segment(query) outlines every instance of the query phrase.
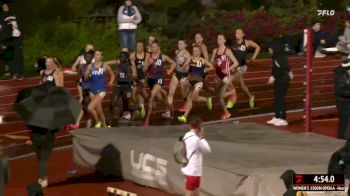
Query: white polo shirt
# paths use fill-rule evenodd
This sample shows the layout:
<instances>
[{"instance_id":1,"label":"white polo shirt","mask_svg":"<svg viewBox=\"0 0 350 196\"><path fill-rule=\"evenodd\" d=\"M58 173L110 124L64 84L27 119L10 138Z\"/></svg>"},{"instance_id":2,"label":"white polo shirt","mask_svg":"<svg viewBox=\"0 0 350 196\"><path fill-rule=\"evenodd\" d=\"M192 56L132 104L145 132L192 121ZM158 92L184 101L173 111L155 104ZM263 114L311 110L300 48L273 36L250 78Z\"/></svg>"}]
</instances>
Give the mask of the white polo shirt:
<instances>
[{"instance_id":1,"label":"white polo shirt","mask_svg":"<svg viewBox=\"0 0 350 196\"><path fill-rule=\"evenodd\" d=\"M189 161L187 165L181 169L182 173L187 176L201 176L202 174L202 169L203 161L202 154L211 152L211 149L206 139L201 139L196 135L194 131L191 130L185 134L183 138L186 148L186 156Z\"/></svg>"}]
</instances>

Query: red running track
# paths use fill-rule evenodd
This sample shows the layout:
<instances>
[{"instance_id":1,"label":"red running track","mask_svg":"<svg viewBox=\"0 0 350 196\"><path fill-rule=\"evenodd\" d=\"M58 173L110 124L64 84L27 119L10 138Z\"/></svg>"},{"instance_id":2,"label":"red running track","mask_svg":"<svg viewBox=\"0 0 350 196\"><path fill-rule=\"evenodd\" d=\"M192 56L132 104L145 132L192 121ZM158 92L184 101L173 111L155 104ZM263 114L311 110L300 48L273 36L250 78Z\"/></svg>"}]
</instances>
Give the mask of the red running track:
<instances>
[{"instance_id":1,"label":"red running track","mask_svg":"<svg viewBox=\"0 0 350 196\"><path fill-rule=\"evenodd\" d=\"M107 182L96 183L94 180L102 181L94 176L87 177L92 171L90 170L73 166L70 149L65 149L54 153L49 164L49 177L54 184L44 191L49 195L105 195L105 188L110 185L143 195L170 195L165 193L155 190L136 185L130 182L115 183ZM268 113L272 111L272 87L265 84L270 74L270 67L271 61L267 60L262 60L250 65L245 78L246 83L250 89L257 97L256 106L253 110L247 109L248 103L245 96L240 92L238 105L232 110L233 117L245 116ZM313 77L312 82L312 93L313 107L327 106L334 105L335 101L333 95L333 70L340 62L339 58L333 57L329 57L314 61ZM12 110L12 104L18 91L25 87L31 86L37 83L38 78L33 78L18 82L8 81L0 81L0 115L4 116L4 122L0 124L0 136L5 133L12 133L18 131L22 132L25 128L23 123ZM12 176L10 182L6 187L6 196L16 195L25 195L25 188L28 184L36 179L37 164L34 157L31 157L10 161ZM305 63L303 58L293 56L290 60L295 77L291 84L287 97L287 105L288 109L299 109L303 108L304 89L303 84L305 77L303 66ZM333 120L313 121L313 132L335 137L336 133L336 125L337 121ZM5 145L15 145L6 149L11 156L15 156L31 152L31 147L24 144L24 140L14 140L5 139ZM281 129L285 130L299 132L303 130L302 112L298 112L288 115L288 120L291 124L287 127ZM208 121L217 119L220 114L220 111L215 104L214 109L210 113L206 110L204 105L199 106L195 106L194 113L203 115L204 120ZM71 143L71 135L64 133L60 133L56 142L56 146L65 146ZM74 168L79 170L79 175L86 176L74 181L66 181L68 176L65 172ZM176 120L165 121L159 118L159 114L154 114L152 120L155 125L174 124L179 124ZM76 95L75 85L75 78L71 76L65 77L65 86L69 89ZM336 113L335 108L313 112L313 116L331 116ZM241 122L250 122L265 123L271 116L268 115L263 117L242 119ZM177 94L175 103L178 107L182 102ZM110 96L110 91L104 104L108 104ZM92 181L86 182L86 177L91 180ZM211 76L211 82L215 77ZM22 135L26 135L24 131Z\"/></svg>"}]
</instances>

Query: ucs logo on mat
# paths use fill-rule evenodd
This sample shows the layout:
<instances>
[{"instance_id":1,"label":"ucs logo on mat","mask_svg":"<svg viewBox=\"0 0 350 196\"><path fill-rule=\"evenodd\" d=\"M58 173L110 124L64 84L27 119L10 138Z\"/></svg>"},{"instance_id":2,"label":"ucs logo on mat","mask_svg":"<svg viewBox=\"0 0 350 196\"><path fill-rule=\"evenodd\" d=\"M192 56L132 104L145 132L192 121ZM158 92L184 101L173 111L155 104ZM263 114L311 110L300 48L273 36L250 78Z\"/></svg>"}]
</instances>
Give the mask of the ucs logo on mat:
<instances>
[{"instance_id":1,"label":"ucs logo on mat","mask_svg":"<svg viewBox=\"0 0 350 196\"><path fill-rule=\"evenodd\" d=\"M131 156L132 175L133 175L138 178L140 178L145 180L154 181L159 184L167 186L166 176L167 170L167 165L168 161L164 159L155 156L147 153L142 153L138 154L133 151L135 150L131 150L130 154Z\"/></svg>"}]
</instances>

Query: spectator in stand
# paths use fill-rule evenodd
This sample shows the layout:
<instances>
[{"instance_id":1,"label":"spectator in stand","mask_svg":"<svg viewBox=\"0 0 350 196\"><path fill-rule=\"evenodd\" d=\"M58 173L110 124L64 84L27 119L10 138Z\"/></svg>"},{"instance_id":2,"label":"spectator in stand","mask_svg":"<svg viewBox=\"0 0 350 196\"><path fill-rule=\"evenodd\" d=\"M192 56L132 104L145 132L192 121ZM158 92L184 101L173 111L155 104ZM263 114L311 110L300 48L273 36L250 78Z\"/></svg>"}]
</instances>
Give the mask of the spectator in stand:
<instances>
[{"instance_id":1,"label":"spectator in stand","mask_svg":"<svg viewBox=\"0 0 350 196\"><path fill-rule=\"evenodd\" d=\"M6 48L5 55L6 58L11 68L10 67L11 76L13 80L23 80L23 52L22 43L21 32L19 29L18 21L15 15L12 12L11 14L9 6L7 3L3 3L2 6L1 25L3 42Z\"/></svg>"},{"instance_id":2,"label":"spectator in stand","mask_svg":"<svg viewBox=\"0 0 350 196\"><path fill-rule=\"evenodd\" d=\"M128 48L130 52L134 51L135 46L136 42L136 34L137 24L138 24L142 21L142 17L137 7L132 5L132 1L130 0L126 0L124 5L120 6L118 10L118 16L117 16L119 28L120 46L122 48Z\"/></svg>"},{"instance_id":3,"label":"spectator in stand","mask_svg":"<svg viewBox=\"0 0 350 196\"><path fill-rule=\"evenodd\" d=\"M315 58L322 58L326 56L326 55L320 52L322 49L322 48L330 46L332 43L332 39L330 35L329 35L325 32L321 30L322 26L323 25L319 22L315 22L312 27L313 32L312 36L312 40L313 52ZM307 41L305 37L303 37L303 40L300 53L298 54L303 55L306 48L306 45Z\"/></svg>"},{"instance_id":4,"label":"spectator in stand","mask_svg":"<svg viewBox=\"0 0 350 196\"><path fill-rule=\"evenodd\" d=\"M198 196L199 194L200 180L202 175L203 157L203 153L210 153L211 149L209 145L204 136L204 130L202 127L202 122L200 118L196 117L191 117L190 122L191 130L186 133L183 138L184 144L185 142L186 157L188 161L188 164L181 168L181 172L185 175L186 179L186 196Z\"/></svg>"},{"instance_id":5,"label":"spectator in stand","mask_svg":"<svg viewBox=\"0 0 350 196\"><path fill-rule=\"evenodd\" d=\"M346 19L345 22L345 26L344 33L343 35L338 37L338 42L336 46L338 50L338 51L349 54L350 52L350 19Z\"/></svg>"}]
</instances>

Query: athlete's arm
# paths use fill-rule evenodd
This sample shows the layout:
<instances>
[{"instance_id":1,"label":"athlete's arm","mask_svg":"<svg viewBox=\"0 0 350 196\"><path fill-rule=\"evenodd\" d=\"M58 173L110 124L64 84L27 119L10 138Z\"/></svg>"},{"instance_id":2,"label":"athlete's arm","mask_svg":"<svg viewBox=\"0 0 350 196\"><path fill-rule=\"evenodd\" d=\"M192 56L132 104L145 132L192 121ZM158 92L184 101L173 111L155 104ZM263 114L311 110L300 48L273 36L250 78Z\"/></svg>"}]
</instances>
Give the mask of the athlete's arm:
<instances>
[{"instance_id":1,"label":"athlete's arm","mask_svg":"<svg viewBox=\"0 0 350 196\"><path fill-rule=\"evenodd\" d=\"M235 69L239 64L237 60L234 56L231 50L232 49L226 49L225 55L229 57L229 59L233 62L232 67L231 65L229 71L231 71Z\"/></svg>"},{"instance_id":2,"label":"athlete's arm","mask_svg":"<svg viewBox=\"0 0 350 196\"><path fill-rule=\"evenodd\" d=\"M135 79L137 78L137 72L136 65L134 61L135 60L131 60L131 64L132 78Z\"/></svg>"},{"instance_id":3,"label":"athlete's arm","mask_svg":"<svg viewBox=\"0 0 350 196\"><path fill-rule=\"evenodd\" d=\"M215 55L217 51L217 48L215 48L212 53L212 55L210 61L210 62L214 64L215 63L214 58L215 60Z\"/></svg>"},{"instance_id":4,"label":"athlete's arm","mask_svg":"<svg viewBox=\"0 0 350 196\"><path fill-rule=\"evenodd\" d=\"M206 66L205 70L208 72L209 71L214 70L214 65L212 63L205 59L203 59L203 63L204 62Z\"/></svg>"},{"instance_id":5,"label":"athlete's arm","mask_svg":"<svg viewBox=\"0 0 350 196\"><path fill-rule=\"evenodd\" d=\"M144 73L146 73L148 71L149 67L153 62L154 60L149 57L151 56L147 53L146 55L145 64L143 68Z\"/></svg>"},{"instance_id":6,"label":"athlete's arm","mask_svg":"<svg viewBox=\"0 0 350 196\"><path fill-rule=\"evenodd\" d=\"M111 60L109 61L105 61L104 63L108 65L116 65L118 62L118 60Z\"/></svg>"},{"instance_id":7,"label":"athlete's arm","mask_svg":"<svg viewBox=\"0 0 350 196\"><path fill-rule=\"evenodd\" d=\"M88 80L90 77L91 70L92 68L92 64L89 64L89 66L88 64L85 72L84 75L84 80L87 81L88 81Z\"/></svg>"},{"instance_id":8,"label":"athlete's arm","mask_svg":"<svg viewBox=\"0 0 350 196\"><path fill-rule=\"evenodd\" d=\"M82 58L81 54L80 56L77 57L76 60L72 66L71 70L74 71L76 71L78 66L79 66Z\"/></svg>"},{"instance_id":9,"label":"athlete's arm","mask_svg":"<svg viewBox=\"0 0 350 196\"><path fill-rule=\"evenodd\" d=\"M61 87L65 86L64 85L64 79L63 72L59 69L57 68L54 74L54 77L56 86Z\"/></svg>"},{"instance_id":10,"label":"athlete's arm","mask_svg":"<svg viewBox=\"0 0 350 196\"><path fill-rule=\"evenodd\" d=\"M109 86L113 86L115 78L115 76L111 68L107 63L105 66L106 71L110 76L110 82L108 84Z\"/></svg>"},{"instance_id":11,"label":"athlete's arm","mask_svg":"<svg viewBox=\"0 0 350 196\"><path fill-rule=\"evenodd\" d=\"M201 47L202 53L204 58L209 61L209 56L207 48L205 44L202 44Z\"/></svg>"},{"instance_id":12,"label":"athlete's arm","mask_svg":"<svg viewBox=\"0 0 350 196\"><path fill-rule=\"evenodd\" d=\"M260 46L258 44L251 40L246 40L246 45L247 43L248 48L251 47L255 49L254 53L250 60L253 61L255 61L256 57L259 55L261 47L260 49Z\"/></svg>"},{"instance_id":13,"label":"athlete's arm","mask_svg":"<svg viewBox=\"0 0 350 196\"><path fill-rule=\"evenodd\" d=\"M170 65L170 69L167 70L167 75L169 75L173 72L176 67L176 62L166 55L163 55L163 60L169 63Z\"/></svg>"},{"instance_id":14,"label":"athlete's arm","mask_svg":"<svg viewBox=\"0 0 350 196\"><path fill-rule=\"evenodd\" d=\"M42 84L42 76L45 70L41 70L40 73L41 79L40 77L39 85Z\"/></svg>"},{"instance_id":15,"label":"athlete's arm","mask_svg":"<svg viewBox=\"0 0 350 196\"><path fill-rule=\"evenodd\" d=\"M192 58L190 54L186 49L184 54L186 61L184 63L183 67L185 71L188 71L189 69L189 65L191 61L191 57Z\"/></svg>"},{"instance_id":16,"label":"athlete's arm","mask_svg":"<svg viewBox=\"0 0 350 196\"><path fill-rule=\"evenodd\" d=\"M131 53L130 54L130 60L134 62L135 61L136 53L137 52L133 52Z\"/></svg>"}]
</instances>

